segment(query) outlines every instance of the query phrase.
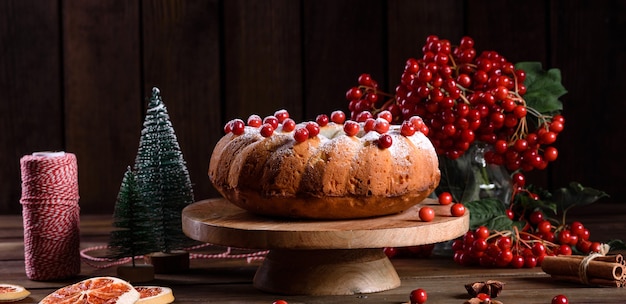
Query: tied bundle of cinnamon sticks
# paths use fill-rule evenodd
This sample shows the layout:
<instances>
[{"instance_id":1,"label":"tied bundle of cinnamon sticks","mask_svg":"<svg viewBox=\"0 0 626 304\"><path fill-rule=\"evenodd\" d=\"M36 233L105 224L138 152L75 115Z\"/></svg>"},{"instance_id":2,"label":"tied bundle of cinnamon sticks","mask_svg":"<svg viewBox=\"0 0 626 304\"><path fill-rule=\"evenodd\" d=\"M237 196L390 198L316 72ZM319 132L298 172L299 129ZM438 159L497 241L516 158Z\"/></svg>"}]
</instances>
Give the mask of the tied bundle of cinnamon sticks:
<instances>
[{"instance_id":1,"label":"tied bundle of cinnamon sticks","mask_svg":"<svg viewBox=\"0 0 626 304\"><path fill-rule=\"evenodd\" d=\"M542 262L541 266L543 271L551 275L553 279L579 283L587 285L614 287L626 287L626 262L621 254L605 256L597 254L593 254L588 256L577 256L573 255L567 256L546 256Z\"/></svg>"}]
</instances>

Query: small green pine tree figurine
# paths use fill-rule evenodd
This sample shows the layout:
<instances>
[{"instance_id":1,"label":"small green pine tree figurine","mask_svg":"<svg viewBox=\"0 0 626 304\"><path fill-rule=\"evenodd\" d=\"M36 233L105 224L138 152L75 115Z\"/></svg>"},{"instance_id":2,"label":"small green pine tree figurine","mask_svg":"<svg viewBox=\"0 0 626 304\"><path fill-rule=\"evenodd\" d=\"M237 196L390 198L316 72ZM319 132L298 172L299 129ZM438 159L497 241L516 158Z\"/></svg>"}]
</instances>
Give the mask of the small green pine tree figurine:
<instances>
[{"instance_id":1,"label":"small green pine tree figurine","mask_svg":"<svg viewBox=\"0 0 626 304\"><path fill-rule=\"evenodd\" d=\"M131 257L133 266L135 266L135 262L134 257L155 251L153 231L152 219L150 218L149 207L139 197L137 190L136 178L130 167L128 167L122 181L115 206L113 218L113 225L116 229L111 232L109 243L111 257L116 258Z\"/></svg>"},{"instance_id":2,"label":"small green pine tree figurine","mask_svg":"<svg viewBox=\"0 0 626 304\"><path fill-rule=\"evenodd\" d=\"M155 87L152 91L152 96L149 103L141 134L138 152L135 163L135 169L137 180L137 189L141 200L151 207L150 215L153 219L153 230L158 251L169 253L175 250L181 249L194 242L185 236L182 230L181 214L184 207L193 202L193 192L188 171L166 108L162 101L159 89Z\"/></svg>"}]
</instances>

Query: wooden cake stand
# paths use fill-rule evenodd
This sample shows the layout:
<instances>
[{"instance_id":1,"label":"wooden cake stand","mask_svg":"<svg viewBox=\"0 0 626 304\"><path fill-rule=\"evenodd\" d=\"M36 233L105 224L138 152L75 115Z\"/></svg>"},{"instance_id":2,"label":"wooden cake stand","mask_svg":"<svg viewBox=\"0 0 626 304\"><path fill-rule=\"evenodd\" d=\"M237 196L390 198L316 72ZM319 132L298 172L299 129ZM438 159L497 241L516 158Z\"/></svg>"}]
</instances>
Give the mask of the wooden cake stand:
<instances>
[{"instance_id":1,"label":"wooden cake stand","mask_svg":"<svg viewBox=\"0 0 626 304\"><path fill-rule=\"evenodd\" d=\"M325 221L283 219L264 217L250 213L223 199L212 199L196 202L186 207L182 213L183 230L190 238L217 245L254 249L269 249L269 252L256 273L253 282L255 287L265 292L296 295L347 295L377 292L400 287L400 280L395 269L383 251L382 247L398 247L429 244L450 240L462 235L469 229L469 212L461 217L451 217L450 206L439 205L436 201L428 199L400 214L366 219ZM436 210L436 218L430 222L419 221L418 210L423 205L429 205Z\"/></svg>"}]
</instances>

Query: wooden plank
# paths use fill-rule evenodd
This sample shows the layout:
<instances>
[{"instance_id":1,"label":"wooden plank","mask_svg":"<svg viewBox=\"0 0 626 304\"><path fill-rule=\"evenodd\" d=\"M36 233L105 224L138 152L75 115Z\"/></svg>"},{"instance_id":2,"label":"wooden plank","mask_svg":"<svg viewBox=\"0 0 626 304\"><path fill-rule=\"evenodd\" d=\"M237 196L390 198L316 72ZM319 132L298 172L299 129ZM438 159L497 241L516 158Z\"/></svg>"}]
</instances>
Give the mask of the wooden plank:
<instances>
[{"instance_id":1,"label":"wooden plank","mask_svg":"<svg viewBox=\"0 0 626 304\"><path fill-rule=\"evenodd\" d=\"M216 0L177 1L156 0L144 2L142 6L144 50L144 92L149 95L153 85L159 87L169 114L188 168L196 200L219 196L210 184L207 174L209 157L213 147L222 134L221 114L222 110L221 94L219 32L219 6Z\"/></svg>"},{"instance_id":2,"label":"wooden plank","mask_svg":"<svg viewBox=\"0 0 626 304\"><path fill-rule=\"evenodd\" d=\"M222 42L224 47L223 60L223 79L225 104L223 122L239 117L245 120L251 114L257 114L263 117L283 108L288 110L295 120L302 116L301 32L300 23L300 2L287 0L255 0L251 1L237 0L235 1L224 1L223 7L224 36Z\"/></svg>"},{"instance_id":3,"label":"wooden plank","mask_svg":"<svg viewBox=\"0 0 626 304\"><path fill-rule=\"evenodd\" d=\"M145 97L140 95L139 10L139 1L64 1L62 7L63 14L64 82L66 120L67 150L77 155L79 172L80 203L83 213L112 213L113 207L126 167L134 163L141 127L141 106Z\"/></svg>"},{"instance_id":4,"label":"wooden plank","mask_svg":"<svg viewBox=\"0 0 626 304\"><path fill-rule=\"evenodd\" d=\"M24 240L9 241L3 240L0 244L0 260L4 261L7 260L24 260Z\"/></svg>"},{"instance_id":5,"label":"wooden plank","mask_svg":"<svg viewBox=\"0 0 626 304\"><path fill-rule=\"evenodd\" d=\"M63 117L61 83L59 12L57 1L7 0L0 3L0 68L0 128L2 132L0 139L0 176L0 214L17 214L22 210L19 201L21 196L20 159L23 155L38 151L63 150Z\"/></svg>"},{"instance_id":6,"label":"wooden plank","mask_svg":"<svg viewBox=\"0 0 626 304\"><path fill-rule=\"evenodd\" d=\"M435 256L430 258L395 258L391 260L401 280L401 287L382 292L348 296L285 296L263 292L253 287L252 282L256 269L260 265L260 261L249 262L242 258L236 259L192 259L190 270L179 274L158 275L153 284L172 287L178 303L202 303L209 299L222 303L270 303L278 299L284 299L291 303L405 303L412 289L425 288L429 295L429 302L442 303L458 303L468 298L463 286L468 283L496 279L506 283L504 290L498 299L506 303L548 303L555 294L565 294L572 303L622 303L626 292L625 288L597 288L551 280L539 267L527 269L468 267L463 267L454 263L451 258ZM80 276L60 281L46 282L27 280L24 270L24 261L20 259L23 249L18 242L8 242L0 244L2 255L0 262L0 276L4 282L23 285L32 292L31 296L21 303L36 303L47 294L61 287L89 277L115 275L116 267L96 268L83 263ZM597 210L605 210L596 214L587 212L580 213L581 218L589 229L603 228L607 226L605 220L612 223L624 216L625 208L611 209L611 204L600 204ZM89 216L81 218L81 230L106 228L109 219L105 216ZM21 225L20 216L4 216L0 218L1 229L14 229ZM87 235L81 244L81 248L105 244L95 236ZM617 234L625 232L623 225L608 226ZM198 250L198 252L220 252L222 248L209 247ZM607 217L608 210L616 210Z\"/></svg>"},{"instance_id":7,"label":"wooden plank","mask_svg":"<svg viewBox=\"0 0 626 304\"><path fill-rule=\"evenodd\" d=\"M386 83L385 59L386 49L384 15L385 17L384 1L373 0L363 1L356 0L344 1L324 0L320 1L303 1L303 29L304 39L303 60L305 115L305 119L314 119L318 114L325 113L329 115L333 111L339 109L345 111L349 118L348 103L345 97L345 93L349 88L358 84L357 79L361 73L368 73L382 85Z\"/></svg>"},{"instance_id":8,"label":"wooden plank","mask_svg":"<svg viewBox=\"0 0 626 304\"><path fill-rule=\"evenodd\" d=\"M190 285L171 285L177 302L184 303L206 303L209 298L212 302L229 303L249 303L256 304L271 303L279 299L283 299L290 303L330 304L335 303L407 303L412 289L421 287L429 291L428 303L456 304L461 303L469 298L462 285L473 279L431 279L427 280L419 279L403 281L403 285L396 289L380 293L345 296L287 296L275 294L265 293L256 289L249 284L238 283ZM506 303L523 303L536 304L549 303L555 295L566 293L570 303L622 303L625 295L624 288L583 288L572 284L553 282L546 278L532 278L523 277L508 279L505 291L496 299ZM32 295L22 303L35 303L54 290L53 288L43 289L31 289ZM156 280L160 284L172 284L166 280ZM480 280L486 277L475 277ZM30 285L37 284L26 282Z\"/></svg>"},{"instance_id":9,"label":"wooden plank","mask_svg":"<svg viewBox=\"0 0 626 304\"><path fill-rule=\"evenodd\" d=\"M595 288L551 280L548 276L533 269L519 269L511 270L505 275L500 274L500 269L487 269L465 268L451 264L449 260L427 259L425 260L395 260L394 264L402 274L407 271L413 275L402 276L402 286L385 292L346 296L294 296L265 293L254 288L251 283L256 266L240 261L227 268L215 268L209 264L194 264L193 272L180 275L159 275L154 283L172 288L177 302L186 303L205 303L207 299L222 303L270 303L281 298L291 303L406 303L411 290L423 287L428 293L430 303L460 303L469 298L464 288L464 284L493 279L507 283L498 299L505 303L548 303L556 294L566 294L572 303L623 303L623 298L626 294L626 288ZM19 283L31 289L32 294L28 303L36 302L55 289L88 276L114 274L114 268L100 270L87 269L79 278L57 282L34 282L16 277L12 282ZM12 269L20 267L16 264L4 263ZM448 275L459 271L459 275Z\"/></svg>"},{"instance_id":10,"label":"wooden plank","mask_svg":"<svg viewBox=\"0 0 626 304\"><path fill-rule=\"evenodd\" d=\"M546 2L541 0L534 0L521 2L512 0L500 1L490 1L481 0L467 2L466 33L474 38L477 55L484 51L496 51L513 63L524 61L538 61L547 64L549 46L547 45L548 29L547 21L548 14Z\"/></svg>"},{"instance_id":11,"label":"wooden plank","mask_svg":"<svg viewBox=\"0 0 626 304\"><path fill-rule=\"evenodd\" d=\"M342 95L362 71L374 74L391 90L406 57L412 55L427 34L434 33L455 40L464 33L474 36L480 49L494 49L506 54L510 60L538 60L562 69L565 86L571 91L564 97L566 129L557 142L560 153L559 160L537 175L550 177L550 186L561 186L572 180L607 191L612 202L625 200L618 184L621 167L611 161L620 158L618 115L626 105L610 101L619 99L624 76L617 68L625 64L618 37L623 36L625 8L621 1L592 5L576 1L568 3L538 1L466 2L447 0L433 2L399 1L340 2L332 1L215 1L202 2L116 1L107 3L50 1L43 5L37 1L13 1L2 2L0 32L3 47L0 51L0 81L3 91L0 115L3 134L0 140L1 163L5 169L0 174L0 211L19 213L19 157L36 150L65 149L78 155L82 213L111 212L125 166L134 162L146 92L154 84L149 81L163 79L174 88L162 87L166 101L172 100L172 117L190 166L199 200L213 195L203 173L210 149L226 120L256 112L266 115L281 107L289 108L295 118L313 119L315 114L347 106ZM164 29L165 20L148 20L157 16L176 16L181 13L195 22L193 31L190 20L168 28L168 39L180 39L182 46L148 31ZM204 111L214 103L192 103L195 90L227 104L217 113ZM187 74L186 70L203 73L200 68L191 68L192 62L212 71L223 62L219 73ZM203 52L219 55L218 59L195 60ZM168 49L157 51L150 46L164 41ZM160 60L167 68L162 75L153 63ZM195 54L184 39L200 43ZM140 53L141 35L145 37L145 55ZM189 60L177 55L186 49ZM198 121L214 121L203 125Z\"/></svg>"},{"instance_id":12,"label":"wooden plank","mask_svg":"<svg viewBox=\"0 0 626 304\"><path fill-rule=\"evenodd\" d=\"M564 87L569 91L562 99L564 104L565 129L558 138L559 158L554 164L554 183L563 187L570 181L578 181L584 185L605 191L612 196L604 201L620 203L626 202L626 197L620 177L624 171L622 142L624 138L622 113L626 112L626 103L622 102L623 98L623 85L626 81L626 74L622 72L626 63L626 55L621 37L626 36L626 4L622 1L605 2L602 6L582 1L551 1L551 45L552 53L550 58L552 65L561 69Z\"/></svg>"}]
</instances>

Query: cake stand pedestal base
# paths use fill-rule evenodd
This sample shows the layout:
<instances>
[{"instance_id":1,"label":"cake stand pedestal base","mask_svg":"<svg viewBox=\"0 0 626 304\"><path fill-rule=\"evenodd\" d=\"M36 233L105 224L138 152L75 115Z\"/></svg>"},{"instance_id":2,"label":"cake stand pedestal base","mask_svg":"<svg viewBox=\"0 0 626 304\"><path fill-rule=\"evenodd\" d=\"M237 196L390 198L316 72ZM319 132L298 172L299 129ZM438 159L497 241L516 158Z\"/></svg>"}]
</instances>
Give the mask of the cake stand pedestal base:
<instances>
[{"instance_id":1,"label":"cake stand pedestal base","mask_svg":"<svg viewBox=\"0 0 626 304\"><path fill-rule=\"evenodd\" d=\"M264 261L257 271L254 280L254 286L261 290L272 293L319 295L348 295L378 292L400 287L400 280L395 269L385 254L382 249L329 249L327 250L270 250Z\"/></svg>"}]
</instances>

